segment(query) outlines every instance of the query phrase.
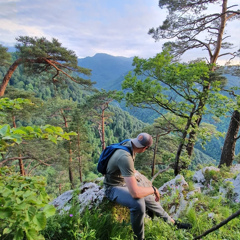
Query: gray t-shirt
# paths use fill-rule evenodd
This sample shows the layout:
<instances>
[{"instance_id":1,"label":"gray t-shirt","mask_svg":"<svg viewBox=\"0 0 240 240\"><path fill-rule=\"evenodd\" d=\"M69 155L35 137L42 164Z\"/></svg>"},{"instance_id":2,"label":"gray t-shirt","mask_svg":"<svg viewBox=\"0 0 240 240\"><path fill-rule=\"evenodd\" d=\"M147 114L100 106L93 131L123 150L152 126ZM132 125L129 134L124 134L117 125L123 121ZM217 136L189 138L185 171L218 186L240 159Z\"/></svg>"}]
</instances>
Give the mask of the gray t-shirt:
<instances>
[{"instance_id":1,"label":"gray t-shirt","mask_svg":"<svg viewBox=\"0 0 240 240\"><path fill-rule=\"evenodd\" d=\"M107 167L106 174L104 179L104 183L106 187L109 186L122 186L125 184L123 176L124 177L129 177L134 176L134 162L135 156L133 156L128 152L122 149L117 149L109 160ZM127 142L122 145L133 148L132 147L131 141Z\"/></svg>"}]
</instances>

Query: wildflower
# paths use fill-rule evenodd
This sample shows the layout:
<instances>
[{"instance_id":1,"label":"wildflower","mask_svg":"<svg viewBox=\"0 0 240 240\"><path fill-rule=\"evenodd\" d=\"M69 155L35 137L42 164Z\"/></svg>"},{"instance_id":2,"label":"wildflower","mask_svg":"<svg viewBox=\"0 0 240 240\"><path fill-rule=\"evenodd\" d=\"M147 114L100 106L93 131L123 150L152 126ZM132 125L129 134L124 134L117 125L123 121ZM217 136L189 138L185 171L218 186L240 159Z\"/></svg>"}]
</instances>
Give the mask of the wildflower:
<instances>
[{"instance_id":1,"label":"wildflower","mask_svg":"<svg viewBox=\"0 0 240 240\"><path fill-rule=\"evenodd\" d=\"M68 216L73 217L73 214L71 214Z\"/></svg>"}]
</instances>

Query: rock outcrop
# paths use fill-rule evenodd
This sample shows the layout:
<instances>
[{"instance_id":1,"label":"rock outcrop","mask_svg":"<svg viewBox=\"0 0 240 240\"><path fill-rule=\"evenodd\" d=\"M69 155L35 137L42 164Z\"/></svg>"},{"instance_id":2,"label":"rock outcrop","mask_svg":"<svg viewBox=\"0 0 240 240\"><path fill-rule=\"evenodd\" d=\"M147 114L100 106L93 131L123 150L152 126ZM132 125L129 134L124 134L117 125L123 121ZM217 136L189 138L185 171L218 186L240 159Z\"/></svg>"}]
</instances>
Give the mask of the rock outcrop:
<instances>
[{"instance_id":1,"label":"rock outcrop","mask_svg":"<svg viewBox=\"0 0 240 240\"><path fill-rule=\"evenodd\" d=\"M207 167L195 172L193 176L193 180L195 183L194 188L190 190L188 184L182 175L178 175L173 179L167 182L162 186L158 189L161 196L164 197L166 194L172 201L170 205L169 204L169 209L164 209L174 218L178 218L184 210L184 212L189 210L198 200L195 196L196 193L207 191L211 191L211 186L206 186L206 180L204 176L206 171L214 171L219 172L219 169L215 167ZM94 183L92 182L83 184L80 188L80 192L77 197L79 201L80 207L80 212L82 212L87 208L97 207L101 204L104 198L104 189L100 186L99 181L102 181L104 179L98 179L98 181ZM68 211L71 206L71 201L73 197L74 192L75 191L71 190L64 193L54 200L50 204L54 205L59 211ZM224 180L231 185L231 190L233 193L233 201L240 202L240 173L234 178ZM152 182L139 172L136 172L135 176L139 186L152 186ZM228 189L224 189L224 185L220 190L220 194L223 196L227 194ZM240 167L236 165L233 169L235 174L240 172Z\"/></svg>"}]
</instances>

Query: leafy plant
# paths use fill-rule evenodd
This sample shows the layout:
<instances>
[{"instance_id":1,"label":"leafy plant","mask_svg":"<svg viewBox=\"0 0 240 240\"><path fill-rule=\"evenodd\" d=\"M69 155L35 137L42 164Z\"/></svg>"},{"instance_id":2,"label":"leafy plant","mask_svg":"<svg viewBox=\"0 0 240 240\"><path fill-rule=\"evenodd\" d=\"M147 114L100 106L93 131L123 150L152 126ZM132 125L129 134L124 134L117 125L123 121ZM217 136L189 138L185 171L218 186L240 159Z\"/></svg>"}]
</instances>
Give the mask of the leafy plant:
<instances>
[{"instance_id":1,"label":"leafy plant","mask_svg":"<svg viewBox=\"0 0 240 240\"><path fill-rule=\"evenodd\" d=\"M55 213L55 209L52 205L48 205L49 198L45 190L46 184L44 179L40 177L29 177L21 176L15 173L7 167L0 168L0 236L6 239L21 240L25 238L29 240L43 240L44 238L39 232L46 227L46 219L51 216Z\"/></svg>"}]
</instances>

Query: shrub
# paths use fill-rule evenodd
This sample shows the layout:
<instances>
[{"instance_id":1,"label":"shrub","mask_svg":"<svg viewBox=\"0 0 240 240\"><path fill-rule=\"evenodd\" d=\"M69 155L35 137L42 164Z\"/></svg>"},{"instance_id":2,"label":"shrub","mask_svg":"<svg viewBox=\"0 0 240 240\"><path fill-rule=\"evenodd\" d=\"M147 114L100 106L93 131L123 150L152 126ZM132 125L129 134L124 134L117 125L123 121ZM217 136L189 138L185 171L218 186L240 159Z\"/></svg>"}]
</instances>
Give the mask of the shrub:
<instances>
[{"instance_id":1,"label":"shrub","mask_svg":"<svg viewBox=\"0 0 240 240\"><path fill-rule=\"evenodd\" d=\"M55 209L52 205L48 205L49 198L45 190L46 184L45 179L41 177L31 177L21 176L10 169L6 167L0 168L0 236L7 240L20 240L24 239L33 240L43 240L44 238L39 232L46 227L46 219L55 213Z\"/></svg>"}]
</instances>

